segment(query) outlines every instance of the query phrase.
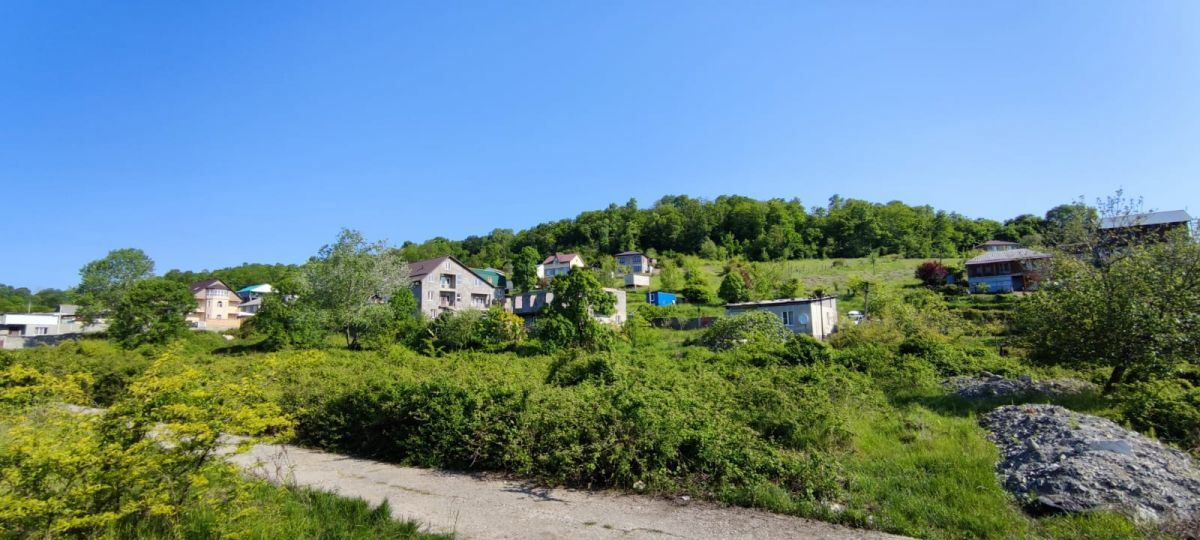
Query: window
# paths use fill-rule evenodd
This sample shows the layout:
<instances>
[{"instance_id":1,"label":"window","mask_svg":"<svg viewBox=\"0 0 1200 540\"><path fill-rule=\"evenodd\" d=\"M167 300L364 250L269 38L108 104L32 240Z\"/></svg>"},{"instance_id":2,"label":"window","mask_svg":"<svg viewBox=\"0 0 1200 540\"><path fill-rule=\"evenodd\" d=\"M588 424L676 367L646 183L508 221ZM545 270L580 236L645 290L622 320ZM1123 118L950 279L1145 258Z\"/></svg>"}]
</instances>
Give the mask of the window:
<instances>
[{"instance_id":1,"label":"window","mask_svg":"<svg viewBox=\"0 0 1200 540\"><path fill-rule=\"evenodd\" d=\"M790 326L793 324L794 316L792 311L785 311L781 313L784 326Z\"/></svg>"},{"instance_id":2,"label":"window","mask_svg":"<svg viewBox=\"0 0 1200 540\"><path fill-rule=\"evenodd\" d=\"M48 335L48 327L37 327L35 330L35 334L38 335Z\"/></svg>"},{"instance_id":3,"label":"window","mask_svg":"<svg viewBox=\"0 0 1200 540\"><path fill-rule=\"evenodd\" d=\"M487 305L488 299L487 295L479 294L472 294L471 297L472 305L479 307L486 307Z\"/></svg>"},{"instance_id":4,"label":"window","mask_svg":"<svg viewBox=\"0 0 1200 540\"><path fill-rule=\"evenodd\" d=\"M222 301L218 301L217 304L217 308L224 307L224 306Z\"/></svg>"},{"instance_id":5,"label":"window","mask_svg":"<svg viewBox=\"0 0 1200 540\"><path fill-rule=\"evenodd\" d=\"M222 319L222 314L219 313L215 315L215 319Z\"/></svg>"},{"instance_id":6,"label":"window","mask_svg":"<svg viewBox=\"0 0 1200 540\"><path fill-rule=\"evenodd\" d=\"M456 276L452 274L442 274L440 279L440 283L442 288L449 288L451 289L456 288Z\"/></svg>"}]
</instances>

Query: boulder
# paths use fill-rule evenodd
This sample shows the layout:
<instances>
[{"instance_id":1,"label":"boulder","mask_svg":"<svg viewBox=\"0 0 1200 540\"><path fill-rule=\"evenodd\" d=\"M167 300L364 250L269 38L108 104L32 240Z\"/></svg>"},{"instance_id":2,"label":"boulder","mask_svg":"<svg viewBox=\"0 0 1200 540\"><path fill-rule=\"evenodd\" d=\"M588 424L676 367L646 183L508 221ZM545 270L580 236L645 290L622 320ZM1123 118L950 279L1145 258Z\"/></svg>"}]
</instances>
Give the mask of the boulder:
<instances>
[{"instance_id":1,"label":"boulder","mask_svg":"<svg viewBox=\"0 0 1200 540\"><path fill-rule=\"evenodd\" d=\"M944 384L953 391L955 395L971 400L1024 395L1039 395L1052 397L1077 394L1096 390L1095 385L1078 379L1053 379L1034 381L1028 376L1022 376L1017 379L1010 379L984 371L979 377L957 377L946 380Z\"/></svg>"},{"instance_id":2,"label":"boulder","mask_svg":"<svg viewBox=\"0 0 1200 540\"><path fill-rule=\"evenodd\" d=\"M1003 485L1034 510L1053 512L1079 512L1108 509L1123 512L1140 522L1187 521L1200 518L1200 469L1187 454L1122 427L1109 420L1079 413L1055 405L1011 405L998 408L980 417L980 423L1002 452L997 471Z\"/></svg>"}]
</instances>

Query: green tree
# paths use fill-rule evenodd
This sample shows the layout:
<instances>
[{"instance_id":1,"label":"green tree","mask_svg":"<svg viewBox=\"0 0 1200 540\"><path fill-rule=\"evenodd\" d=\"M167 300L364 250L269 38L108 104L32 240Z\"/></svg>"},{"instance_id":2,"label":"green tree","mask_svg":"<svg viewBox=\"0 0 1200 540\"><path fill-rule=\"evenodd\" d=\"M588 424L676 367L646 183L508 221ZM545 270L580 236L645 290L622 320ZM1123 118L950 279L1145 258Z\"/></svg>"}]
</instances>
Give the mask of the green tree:
<instances>
[{"instance_id":1,"label":"green tree","mask_svg":"<svg viewBox=\"0 0 1200 540\"><path fill-rule=\"evenodd\" d=\"M661 263L659 269L659 281L661 289L669 291L677 291L683 287L684 281L679 269L675 263L670 260L664 259Z\"/></svg>"},{"instance_id":2,"label":"green tree","mask_svg":"<svg viewBox=\"0 0 1200 540\"><path fill-rule=\"evenodd\" d=\"M720 285L718 291L718 296L727 303L744 302L750 300L750 293L740 272L736 268L727 272Z\"/></svg>"},{"instance_id":3,"label":"green tree","mask_svg":"<svg viewBox=\"0 0 1200 540\"><path fill-rule=\"evenodd\" d=\"M1046 363L1111 369L1105 388L1106 394L1124 381L1143 381L1200 357L1200 264L1200 244L1185 234L1177 234L1167 241L1125 247L1118 256L1101 264L1067 255L1055 256L1039 292L1025 299L1018 310L1017 324L1034 360Z\"/></svg>"},{"instance_id":4,"label":"green tree","mask_svg":"<svg viewBox=\"0 0 1200 540\"><path fill-rule=\"evenodd\" d=\"M521 250L516 258L513 262L513 285L519 291L528 291L536 288L538 279L537 274L537 266L541 261L540 256L537 250L530 246L526 246Z\"/></svg>"},{"instance_id":5,"label":"green tree","mask_svg":"<svg viewBox=\"0 0 1200 540\"><path fill-rule=\"evenodd\" d=\"M79 318L90 321L116 309L129 289L136 283L154 275L154 263L141 249L125 248L110 251L104 258L90 262L80 269L81 282L76 290L80 307L78 314Z\"/></svg>"},{"instance_id":6,"label":"green tree","mask_svg":"<svg viewBox=\"0 0 1200 540\"><path fill-rule=\"evenodd\" d=\"M685 286L680 292L683 297L690 303L707 305L715 303L715 299L708 284L701 271L694 268L689 268L685 273Z\"/></svg>"},{"instance_id":7,"label":"green tree","mask_svg":"<svg viewBox=\"0 0 1200 540\"><path fill-rule=\"evenodd\" d=\"M108 331L124 348L134 348L143 344L164 344L187 333L186 314L196 308L196 301L187 286L162 278L151 278L134 283L123 296L115 311L113 323Z\"/></svg>"},{"instance_id":8,"label":"green tree","mask_svg":"<svg viewBox=\"0 0 1200 540\"><path fill-rule=\"evenodd\" d=\"M611 313L615 305L616 297L605 290L592 272L581 268L573 268L567 275L555 277L550 286L553 296L544 311L545 327L556 329L551 338L557 346L576 346L588 348L596 348L604 344L607 330L593 316L598 315L606 315Z\"/></svg>"},{"instance_id":9,"label":"green tree","mask_svg":"<svg viewBox=\"0 0 1200 540\"><path fill-rule=\"evenodd\" d=\"M311 302L325 313L325 317L334 330L342 334L348 348L357 348L360 331L377 325L381 319L379 310L373 306L401 291L408 292L409 270L397 251L388 249L384 242L367 242L358 231L343 229L334 244L325 246L304 266L304 275L311 293Z\"/></svg>"}]
</instances>

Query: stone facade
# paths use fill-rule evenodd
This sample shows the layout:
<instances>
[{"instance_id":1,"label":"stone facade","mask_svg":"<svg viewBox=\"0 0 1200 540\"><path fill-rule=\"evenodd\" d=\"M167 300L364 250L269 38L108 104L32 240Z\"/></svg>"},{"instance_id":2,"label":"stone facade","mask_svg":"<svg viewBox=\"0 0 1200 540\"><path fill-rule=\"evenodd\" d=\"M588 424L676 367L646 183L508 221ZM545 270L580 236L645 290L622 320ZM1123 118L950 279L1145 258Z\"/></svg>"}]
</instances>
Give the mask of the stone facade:
<instances>
[{"instance_id":1,"label":"stone facade","mask_svg":"<svg viewBox=\"0 0 1200 540\"><path fill-rule=\"evenodd\" d=\"M486 309L494 303L503 298L503 291L495 287L483 276L476 273L453 257L449 256L411 263L410 270L413 274L412 291L417 300L420 313L427 317L434 318L444 312L471 309Z\"/></svg>"}]
</instances>

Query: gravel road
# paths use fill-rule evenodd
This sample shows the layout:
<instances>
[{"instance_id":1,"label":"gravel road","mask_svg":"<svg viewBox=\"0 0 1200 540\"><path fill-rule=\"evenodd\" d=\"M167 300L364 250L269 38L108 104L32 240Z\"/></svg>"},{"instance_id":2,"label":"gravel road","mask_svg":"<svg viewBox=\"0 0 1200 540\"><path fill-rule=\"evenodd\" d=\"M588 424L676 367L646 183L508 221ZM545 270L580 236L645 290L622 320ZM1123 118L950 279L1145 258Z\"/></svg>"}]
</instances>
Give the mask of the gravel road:
<instances>
[{"instance_id":1,"label":"gravel road","mask_svg":"<svg viewBox=\"0 0 1200 540\"><path fill-rule=\"evenodd\" d=\"M276 482L305 486L365 499L373 504L388 500L395 518L419 522L432 532L450 532L467 539L500 538L790 538L871 539L899 537L749 509L724 507L702 502L681 503L646 496L578 490L537 488L523 483L464 474L397 466L290 446L258 445L248 452L229 458L250 472Z\"/></svg>"}]
</instances>

